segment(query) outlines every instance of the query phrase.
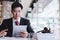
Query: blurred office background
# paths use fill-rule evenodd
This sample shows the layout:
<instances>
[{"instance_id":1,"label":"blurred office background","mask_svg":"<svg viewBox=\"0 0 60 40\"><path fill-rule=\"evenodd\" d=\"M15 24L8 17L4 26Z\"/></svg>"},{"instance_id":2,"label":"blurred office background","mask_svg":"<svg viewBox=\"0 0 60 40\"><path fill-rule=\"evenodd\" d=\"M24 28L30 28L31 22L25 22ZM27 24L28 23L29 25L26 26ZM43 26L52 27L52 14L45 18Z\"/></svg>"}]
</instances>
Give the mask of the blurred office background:
<instances>
[{"instance_id":1,"label":"blurred office background","mask_svg":"<svg viewBox=\"0 0 60 40\"><path fill-rule=\"evenodd\" d=\"M54 32L55 32L57 38L59 38L60 36L59 32L60 34L60 25L59 27L60 23L59 24L60 20L59 16L60 10L59 8L60 4L59 6L60 0L17 0L18 2L19 1L23 6L23 8L21 16L25 18L30 20L31 24L31 26L35 32L42 30L43 30L44 27L51 28L51 31ZM1 0L0 3L0 21L4 19L6 19L12 17L11 10L11 4L15 1L16 1L16 0L11 1L6 1L8 0L3 1Z\"/></svg>"}]
</instances>

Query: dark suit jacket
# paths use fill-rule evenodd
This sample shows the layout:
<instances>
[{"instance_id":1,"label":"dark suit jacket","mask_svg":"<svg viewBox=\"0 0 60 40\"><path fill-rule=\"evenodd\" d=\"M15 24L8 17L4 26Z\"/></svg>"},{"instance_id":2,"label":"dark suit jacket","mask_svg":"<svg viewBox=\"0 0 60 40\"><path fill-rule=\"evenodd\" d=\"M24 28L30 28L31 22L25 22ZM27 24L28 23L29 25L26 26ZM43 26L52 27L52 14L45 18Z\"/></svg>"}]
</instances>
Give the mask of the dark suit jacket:
<instances>
[{"instance_id":1,"label":"dark suit jacket","mask_svg":"<svg viewBox=\"0 0 60 40\"><path fill-rule=\"evenodd\" d=\"M12 37L13 27L13 23L12 18L8 19L5 19L2 24L0 28L0 31L4 29L8 29L7 34L8 37ZM26 29L28 33L34 33L33 29L31 28L29 20L22 18L21 17L20 24L21 25L27 25L27 29Z\"/></svg>"}]
</instances>

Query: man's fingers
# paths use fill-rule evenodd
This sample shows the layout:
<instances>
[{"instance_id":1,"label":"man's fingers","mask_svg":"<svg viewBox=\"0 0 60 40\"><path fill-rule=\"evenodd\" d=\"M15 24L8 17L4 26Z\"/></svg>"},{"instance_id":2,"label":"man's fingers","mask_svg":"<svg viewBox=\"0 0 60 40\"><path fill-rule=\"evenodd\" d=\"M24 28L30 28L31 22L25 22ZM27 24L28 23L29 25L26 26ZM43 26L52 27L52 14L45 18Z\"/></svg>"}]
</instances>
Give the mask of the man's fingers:
<instances>
[{"instance_id":1,"label":"man's fingers","mask_svg":"<svg viewBox=\"0 0 60 40\"><path fill-rule=\"evenodd\" d=\"M1 31L3 31L4 32L9 30L7 29L5 29Z\"/></svg>"},{"instance_id":2,"label":"man's fingers","mask_svg":"<svg viewBox=\"0 0 60 40\"><path fill-rule=\"evenodd\" d=\"M5 31L8 31L8 29L3 29L5 30L1 30L0 35L0 36L4 36L8 33Z\"/></svg>"}]
</instances>

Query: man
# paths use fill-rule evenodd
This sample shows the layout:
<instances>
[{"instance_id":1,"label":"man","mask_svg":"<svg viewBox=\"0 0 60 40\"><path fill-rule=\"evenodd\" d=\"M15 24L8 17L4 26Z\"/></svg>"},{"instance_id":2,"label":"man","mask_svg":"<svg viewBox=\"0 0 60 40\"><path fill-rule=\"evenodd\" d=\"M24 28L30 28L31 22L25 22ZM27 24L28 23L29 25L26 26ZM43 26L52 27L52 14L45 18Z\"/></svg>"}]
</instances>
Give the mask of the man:
<instances>
[{"instance_id":1,"label":"man","mask_svg":"<svg viewBox=\"0 0 60 40\"><path fill-rule=\"evenodd\" d=\"M19 2L14 2L11 7L11 11L13 15L13 17L12 18L3 20L3 22L0 28L0 36L5 36L12 37L13 34L15 30L12 29L16 29L15 26L16 25L23 25L27 25L27 30L26 28L27 32L20 32L18 33L22 36L21 37L25 38L23 37L27 37L27 33L34 33L33 29L31 28L29 20L22 18L20 15L22 11L23 7ZM16 23L17 24L15 24L15 23ZM18 24L18 23L19 23L20 24ZM19 27L18 26L18 28L19 28Z\"/></svg>"}]
</instances>

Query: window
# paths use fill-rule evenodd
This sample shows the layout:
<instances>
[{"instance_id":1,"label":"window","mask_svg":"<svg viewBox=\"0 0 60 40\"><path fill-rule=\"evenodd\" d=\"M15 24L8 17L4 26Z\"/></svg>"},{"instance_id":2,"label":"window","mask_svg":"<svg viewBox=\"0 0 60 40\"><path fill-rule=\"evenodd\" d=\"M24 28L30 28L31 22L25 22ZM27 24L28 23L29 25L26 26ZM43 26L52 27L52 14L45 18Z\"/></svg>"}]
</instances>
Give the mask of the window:
<instances>
[{"instance_id":1,"label":"window","mask_svg":"<svg viewBox=\"0 0 60 40\"><path fill-rule=\"evenodd\" d=\"M34 8L36 8L36 12L31 14L27 14L31 16L28 16L29 20L30 18L32 28L33 28L35 32L40 31L38 30L43 30L44 27L48 27L51 28L52 31L54 27L58 27L59 25L58 21L59 23L59 13L58 9L59 11L59 6L58 1L54 0L52 0L48 2L47 0L48 4L44 4L43 2L39 2L39 0L36 4L38 5L35 6L38 6ZM45 0L45 2L46 2L46 1ZM40 5L41 5L41 6L40 7ZM44 5L46 6L43 6ZM31 19L31 17L32 17L32 18ZM35 4L34 4L34 5L35 5Z\"/></svg>"}]
</instances>

